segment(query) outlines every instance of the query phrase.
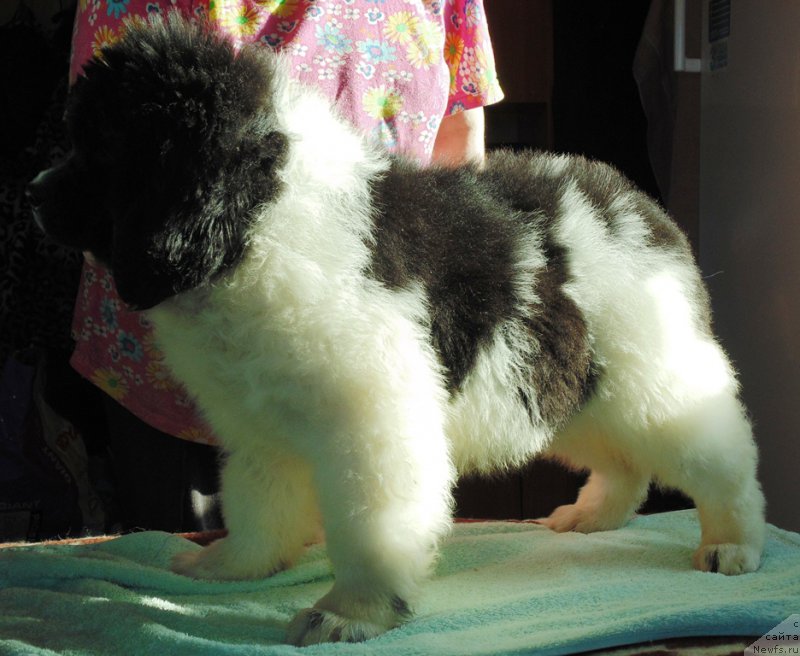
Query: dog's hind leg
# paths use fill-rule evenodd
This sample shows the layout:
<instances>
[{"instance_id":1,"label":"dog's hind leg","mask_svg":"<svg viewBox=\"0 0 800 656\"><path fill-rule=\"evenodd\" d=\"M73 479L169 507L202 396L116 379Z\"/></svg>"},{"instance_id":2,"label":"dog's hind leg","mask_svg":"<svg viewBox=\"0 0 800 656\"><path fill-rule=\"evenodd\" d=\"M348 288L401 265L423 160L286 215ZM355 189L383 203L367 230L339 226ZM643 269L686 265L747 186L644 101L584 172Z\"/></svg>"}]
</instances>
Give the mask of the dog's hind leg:
<instances>
[{"instance_id":1,"label":"dog's hind leg","mask_svg":"<svg viewBox=\"0 0 800 656\"><path fill-rule=\"evenodd\" d=\"M561 507L540 522L555 530L588 532L613 528L622 525L645 497L650 474L662 485L678 489L691 497L697 506L702 532L701 543L693 558L696 569L732 574L754 571L758 568L765 535L764 500L756 476L757 455L749 422L732 383L714 394L681 404L679 410L661 407L661 419L626 427L622 421L616 423L618 435L613 444L598 436L598 427L577 421L565 440L557 439L551 452L574 466L592 469L592 473L575 504Z\"/></svg>"},{"instance_id":2,"label":"dog's hind leg","mask_svg":"<svg viewBox=\"0 0 800 656\"><path fill-rule=\"evenodd\" d=\"M585 533L616 529L628 522L636 510L644 501L648 487L648 478L635 471L620 468L612 472L593 470L587 482L582 488L575 503L559 506L546 518L537 521L557 532L575 531Z\"/></svg>"},{"instance_id":3,"label":"dog's hind leg","mask_svg":"<svg viewBox=\"0 0 800 656\"><path fill-rule=\"evenodd\" d=\"M691 497L696 504L701 524L701 544L694 556L694 567L700 570L736 574L754 571L759 567L765 536L764 499L756 477L757 455L750 424L735 394L725 391L716 396L709 398L691 412L666 424L662 429L664 449L656 463L656 477L665 485L677 488Z\"/></svg>"},{"instance_id":4,"label":"dog's hind leg","mask_svg":"<svg viewBox=\"0 0 800 656\"><path fill-rule=\"evenodd\" d=\"M615 529L627 523L646 497L650 479L649 473L625 455L590 419L579 417L563 434L559 435L550 453L571 468L592 470L588 480L581 490L575 503L558 507L547 517L538 521L556 532L576 531L585 533Z\"/></svg>"},{"instance_id":5,"label":"dog's hind leg","mask_svg":"<svg viewBox=\"0 0 800 656\"><path fill-rule=\"evenodd\" d=\"M182 553L175 557L171 566L176 572L197 578L217 580L248 579L267 576L286 568L301 554L306 544L320 534L320 520L309 466L298 459L274 452L252 454L247 451L236 451L227 458L222 471L222 508L228 535L201 550Z\"/></svg>"}]
</instances>

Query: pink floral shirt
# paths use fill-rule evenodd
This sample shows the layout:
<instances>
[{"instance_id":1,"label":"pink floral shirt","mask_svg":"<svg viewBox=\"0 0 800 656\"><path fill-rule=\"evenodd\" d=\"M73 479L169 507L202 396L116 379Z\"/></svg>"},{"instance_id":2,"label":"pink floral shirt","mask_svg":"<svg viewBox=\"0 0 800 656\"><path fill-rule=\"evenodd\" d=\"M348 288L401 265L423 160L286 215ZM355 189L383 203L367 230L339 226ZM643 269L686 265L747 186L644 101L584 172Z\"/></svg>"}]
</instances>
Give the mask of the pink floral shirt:
<instances>
[{"instance_id":1,"label":"pink floral shirt","mask_svg":"<svg viewBox=\"0 0 800 656\"><path fill-rule=\"evenodd\" d=\"M423 163L430 161L435 137L443 116L495 102L502 97L495 73L493 56L481 0L79 0L74 32L70 79L78 77L85 62L124 33L127 18L178 10L199 20L209 20L240 43L255 43L282 50L289 58L295 78L318 88L334 101L341 113L364 132L391 150L415 157ZM216 443L213 434L196 411L183 388L169 376L145 314L127 311L115 290L110 272L87 260L76 304L72 333L76 343L72 366L145 422L166 433L195 442Z\"/></svg>"}]
</instances>

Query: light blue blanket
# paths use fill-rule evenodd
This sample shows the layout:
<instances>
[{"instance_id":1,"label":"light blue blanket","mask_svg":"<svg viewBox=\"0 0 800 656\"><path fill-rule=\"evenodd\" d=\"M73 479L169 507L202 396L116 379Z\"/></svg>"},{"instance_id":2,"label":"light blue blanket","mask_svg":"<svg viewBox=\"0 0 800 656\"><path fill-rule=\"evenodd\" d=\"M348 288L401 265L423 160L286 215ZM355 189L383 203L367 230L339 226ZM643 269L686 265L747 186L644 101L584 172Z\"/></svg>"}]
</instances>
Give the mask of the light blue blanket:
<instances>
[{"instance_id":1,"label":"light blue blanket","mask_svg":"<svg viewBox=\"0 0 800 656\"><path fill-rule=\"evenodd\" d=\"M309 606L330 587L332 578L323 546L314 546L296 567L266 580L231 583L199 582L169 572L168 564L175 553L198 547L181 538L159 532L145 532L94 545L29 547L0 550L0 654L172 654L183 655L361 654L390 655L565 654L668 637L711 635L761 635L800 609L800 536L771 527L762 568L757 573L734 577L692 571L689 561L700 534L694 510L637 518L623 530L590 535L555 534L538 525L506 522L459 524L445 543L435 577L427 585L413 621L368 643L323 645L299 650L281 644L287 623L297 609Z\"/></svg>"}]
</instances>

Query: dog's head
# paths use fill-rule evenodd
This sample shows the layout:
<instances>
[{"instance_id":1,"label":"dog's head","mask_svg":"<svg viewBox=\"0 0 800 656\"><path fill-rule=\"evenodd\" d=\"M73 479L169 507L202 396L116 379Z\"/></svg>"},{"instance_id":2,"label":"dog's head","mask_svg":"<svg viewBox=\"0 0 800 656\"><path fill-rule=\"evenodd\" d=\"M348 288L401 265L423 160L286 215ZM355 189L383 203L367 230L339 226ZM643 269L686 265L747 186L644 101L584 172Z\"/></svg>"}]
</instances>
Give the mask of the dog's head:
<instances>
[{"instance_id":1,"label":"dog's head","mask_svg":"<svg viewBox=\"0 0 800 656\"><path fill-rule=\"evenodd\" d=\"M41 173L28 187L38 224L57 241L91 253L111 269L121 298L134 308L147 309L176 294L203 284L233 266L243 253L253 219L259 209L279 192L277 172L287 148L287 139L277 128L274 101L275 65L269 54L250 47L237 53L230 42L206 29L171 16L168 21L131 23L124 37L87 65L84 76L75 84L67 110L67 126L74 149L64 163Z\"/></svg>"}]
</instances>

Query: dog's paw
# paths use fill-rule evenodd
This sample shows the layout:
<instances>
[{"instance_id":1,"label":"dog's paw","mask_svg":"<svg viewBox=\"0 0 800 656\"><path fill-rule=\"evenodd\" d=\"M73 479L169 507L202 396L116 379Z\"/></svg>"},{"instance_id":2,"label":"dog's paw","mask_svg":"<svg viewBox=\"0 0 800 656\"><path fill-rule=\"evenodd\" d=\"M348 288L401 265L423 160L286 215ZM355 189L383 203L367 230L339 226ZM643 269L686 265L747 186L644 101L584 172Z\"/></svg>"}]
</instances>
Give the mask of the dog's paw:
<instances>
[{"instance_id":1,"label":"dog's paw","mask_svg":"<svg viewBox=\"0 0 800 656\"><path fill-rule=\"evenodd\" d=\"M556 532L566 532L573 531L583 533L590 533L618 528L626 522L617 518L604 517L579 504L561 505L555 509L549 517L538 519L537 523L545 526Z\"/></svg>"},{"instance_id":2,"label":"dog's paw","mask_svg":"<svg viewBox=\"0 0 800 656\"><path fill-rule=\"evenodd\" d=\"M287 632L287 642L294 645L303 646L329 642L361 642L376 637L410 619L413 613L406 601L397 595L374 595L369 602L365 596L357 595L354 599L352 595L335 588L316 603L314 607L301 610L290 623Z\"/></svg>"},{"instance_id":3,"label":"dog's paw","mask_svg":"<svg viewBox=\"0 0 800 656\"><path fill-rule=\"evenodd\" d=\"M305 646L329 642L362 642L380 635L392 627L361 620L350 620L330 611L313 608L308 608L300 611L290 623L287 632L287 643L298 646Z\"/></svg>"},{"instance_id":4,"label":"dog's paw","mask_svg":"<svg viewBox=\"0 0 800 656\"><path fill-rule=\"evenodd\" d=\"M212 580L237 580L263 578L271 575L286 568L282 562L275 563L268 559L261 557L254 557L244 550L235 548L228 538L223 538L200 550L180 553L175 556L171 563L171 569L175 572L192 578Z\"/></svg>"},{"instance_id":5,"label":"dog's paw","mask_svg":"<svg viewBox=\"0 0 800 656\"><path fill-rule=\"evenodd\" d=\"M707 572L716 572L728 575L736 575L756 571L760 565L761 556L760 551L750 546L731 543L724 544L713 544L702 546L695 552L693 562L695 569Z\"/></svg>"}]
</instances>

